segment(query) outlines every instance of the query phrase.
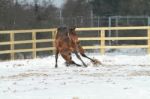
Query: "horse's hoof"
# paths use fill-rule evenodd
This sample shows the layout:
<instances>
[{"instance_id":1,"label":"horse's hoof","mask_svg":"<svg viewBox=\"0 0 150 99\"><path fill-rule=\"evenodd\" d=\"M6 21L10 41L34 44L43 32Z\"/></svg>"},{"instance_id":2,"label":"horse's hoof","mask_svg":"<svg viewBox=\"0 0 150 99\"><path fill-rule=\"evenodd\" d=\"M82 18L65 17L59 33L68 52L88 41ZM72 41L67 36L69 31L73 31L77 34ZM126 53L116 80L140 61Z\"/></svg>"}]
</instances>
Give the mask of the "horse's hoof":
<instances>
[{"instance_id":1,"label":"horse's hoof","mask_svg":"<svg viewBox=\"0 0 150 99\"><path fill-rule=\"evenodd\" d=\"M92 60L93 65L102 65L102 64L99 60L95 59Z\"/></svg>"},{"instance_id":2,"label":"horse's hoof","mask_svg":"<svg viewBox=\"0 0 150 99\"><path fill-rule=\"evenodd\" d=\"M56 68L59 66L55 65L55 69Z\"/></svg>"}]
</instances>

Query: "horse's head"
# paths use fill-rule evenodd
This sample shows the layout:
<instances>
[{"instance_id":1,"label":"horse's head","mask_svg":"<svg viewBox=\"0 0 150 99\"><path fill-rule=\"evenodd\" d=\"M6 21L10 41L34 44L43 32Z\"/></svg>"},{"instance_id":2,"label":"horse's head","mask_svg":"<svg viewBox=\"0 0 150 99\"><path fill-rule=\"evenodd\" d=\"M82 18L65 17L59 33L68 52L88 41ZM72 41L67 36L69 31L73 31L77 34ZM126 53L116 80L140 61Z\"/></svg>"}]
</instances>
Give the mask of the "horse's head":
<instances>
[{"instance_id":1,"label":"horse's head","mask_svg":"<svg viewBox=\"0 0 150 99\"><path fill-rule=\"evenodd\" d=\"M66 27L60 27L58 28L57 29L57 34L63 36L64 34L64 36L68 35L68 28Z\"/></svg>"}]
</instances>

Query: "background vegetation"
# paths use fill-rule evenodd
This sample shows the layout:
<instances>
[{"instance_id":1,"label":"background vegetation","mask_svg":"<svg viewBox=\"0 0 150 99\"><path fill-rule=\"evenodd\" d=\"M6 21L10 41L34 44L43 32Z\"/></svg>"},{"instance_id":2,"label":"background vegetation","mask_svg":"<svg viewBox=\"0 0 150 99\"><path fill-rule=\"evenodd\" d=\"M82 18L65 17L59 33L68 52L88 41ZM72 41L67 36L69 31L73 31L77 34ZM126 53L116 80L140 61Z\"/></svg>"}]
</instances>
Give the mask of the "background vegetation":
<instances>
[{"instance_id":1,"label":"background vegetation","mask_svg":"<svg viewBox=\"0 0 150 99\"><path fill-rule=\"evenodd\" d=\"M103 17L118 16L149 16L150 14L150 0L67 0L61 8L57 8L52 2L54 1L50 0L35 0L31 3L27 2L28 0L21 1L19 0L0 0L0 30L11 29L20 29L43 28L47 28L59 26L68 21L71 22L68 24L74 25L75 23L74 21L76 21L76 24L79 22L75 20L73 19L76 18L77 20L78 16L81 20L81 16L84 20L86 19L97 16ZM85 25L87 24L89 23L85 23Z\"/></svg>"}]
</instances>

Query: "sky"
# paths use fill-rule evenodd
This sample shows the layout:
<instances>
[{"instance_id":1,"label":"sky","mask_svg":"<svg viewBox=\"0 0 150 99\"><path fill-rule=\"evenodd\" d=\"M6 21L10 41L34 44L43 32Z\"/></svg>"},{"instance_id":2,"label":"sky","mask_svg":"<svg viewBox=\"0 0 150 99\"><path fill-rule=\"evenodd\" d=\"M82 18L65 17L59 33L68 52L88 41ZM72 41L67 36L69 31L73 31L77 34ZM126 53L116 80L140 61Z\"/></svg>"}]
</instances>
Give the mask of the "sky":
<instances>
[{"instance_id":1,"label":"sky","mask_svg":"<svg viewBox=\"0 0 150 99\"><path fill-rule=\"evenodd\" d=\"M56 6L60 8L65 1L66 0L52 0L52 1ZM27 0L25 1L32 2L33 2L33 0ZM22 1L24 0L19 0ZM38 0L41 1L43 0Z\"/></svg>"},{"instance_id":2,"label":"sky","mask_svg":"<svg viewBox=\"0 0 150 99\"><path fill-rule=\"evenodd\" d=\"M58 7L62 7L61 6L64 2L66 0L53 0L54 4Z\"/></svg>"}]
</instances>

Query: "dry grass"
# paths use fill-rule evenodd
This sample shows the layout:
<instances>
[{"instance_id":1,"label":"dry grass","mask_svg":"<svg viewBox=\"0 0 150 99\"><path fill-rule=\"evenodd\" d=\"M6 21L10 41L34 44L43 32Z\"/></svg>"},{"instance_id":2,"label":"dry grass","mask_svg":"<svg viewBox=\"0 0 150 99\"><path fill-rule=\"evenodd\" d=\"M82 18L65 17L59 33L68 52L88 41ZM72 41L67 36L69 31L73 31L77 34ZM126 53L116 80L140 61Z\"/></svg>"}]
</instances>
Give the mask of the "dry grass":
<instances>
[{"instance_id":1,"label":"dry grass","mask_svg":"<svg viewBox=\"0 0 150 99\"><path fill-rule=\"evenodd\" d=\"M42 77L47 77L48 75L49 74L41 73L20 73L20 74L9 76L1 76L0 79L16 79L23 78L34 77L32 76L36 77L34 76L39 77L41 76Z\"/></svg>"}]
</instances>

